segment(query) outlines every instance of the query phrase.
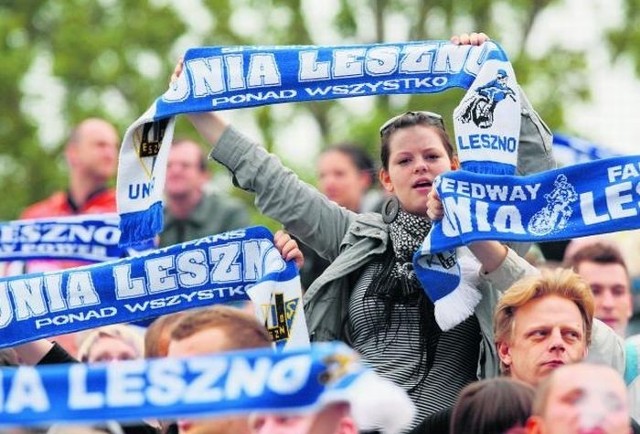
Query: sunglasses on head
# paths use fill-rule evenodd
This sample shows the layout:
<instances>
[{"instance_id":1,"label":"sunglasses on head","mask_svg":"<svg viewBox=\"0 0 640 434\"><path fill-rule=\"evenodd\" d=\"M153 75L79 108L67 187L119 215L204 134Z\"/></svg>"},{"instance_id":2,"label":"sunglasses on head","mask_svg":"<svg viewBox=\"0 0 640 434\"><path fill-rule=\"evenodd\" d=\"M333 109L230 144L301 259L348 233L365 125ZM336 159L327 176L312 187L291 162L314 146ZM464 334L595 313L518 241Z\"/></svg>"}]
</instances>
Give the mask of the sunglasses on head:
<instances>
[{"instance_id":1,"label":"sunglasses on head","mask_svg":"<svg viewBox=\"0 0 640 434\"><path fill-rule=\"evenodd\" d=\"M391 127L400 127L406 122L411 125L421 122L426 122L427 124L435 126L445 130L445 125L442 116L436 113L425 111L408 111L393 117L388 120L380 127L379 132L381 137L387 133ZM409 119L413 119L411 123L407 122Z\"/></svg>"}]
</instances>

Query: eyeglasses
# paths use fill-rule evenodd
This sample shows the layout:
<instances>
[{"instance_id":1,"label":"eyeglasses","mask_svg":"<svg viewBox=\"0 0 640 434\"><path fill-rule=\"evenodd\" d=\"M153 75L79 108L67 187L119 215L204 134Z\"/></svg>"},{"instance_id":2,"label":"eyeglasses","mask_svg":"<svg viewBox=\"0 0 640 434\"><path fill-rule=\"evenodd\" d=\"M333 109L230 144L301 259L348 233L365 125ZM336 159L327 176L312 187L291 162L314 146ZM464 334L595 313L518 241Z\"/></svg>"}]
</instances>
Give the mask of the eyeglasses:
<instances>
[{"instance_id":1,"label":"eyeglasses","mask_svg":"<svg viewBox=\"0 0 640 434\"><path fill-rule=\"evenodd\" d=\"M438 127L445 131L445 125L442 116L436 113L425 111L409 111L393 117L388 120L380 127L379 132L381 137L385 135L391 127L398 128L418 124L422 122Z\"/></svg>"}]
</instances>

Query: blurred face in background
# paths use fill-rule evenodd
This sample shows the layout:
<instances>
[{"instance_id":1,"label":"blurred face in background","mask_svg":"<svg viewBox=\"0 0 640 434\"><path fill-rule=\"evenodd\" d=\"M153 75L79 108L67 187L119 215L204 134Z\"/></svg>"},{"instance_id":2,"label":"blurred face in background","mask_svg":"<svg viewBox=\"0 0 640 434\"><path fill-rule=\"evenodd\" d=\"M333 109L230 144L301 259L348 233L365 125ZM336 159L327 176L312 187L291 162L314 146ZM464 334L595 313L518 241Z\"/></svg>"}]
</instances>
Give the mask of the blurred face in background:
<instances>
[{"instance_id":1,"label":"blurred face in background","mask_svg":"<svg viewBox=\"0 0 640 434\"><path fill-rule=\"evenodd\" d=\"M183 141L172 145L169 153L165 186L165 192L168 198L183 198L188 197L194 194L200 194L209 177L208 173L201 165L202 151L197 143L189 141Z\"/></svg>"},{"instance_id":2,"label":"blurred face in background","mask_svg":"<svg viewBox=\"0 0 640 434\"><path fill-rule=\"evenodd\" d=\"M251 434L355 434L358 432L353 421L349 415L349 408L348 404L342 403L334 403L326 406L321 410L311 413L294 415L272 414L260 415L252 417L250 422Z\"/></svg>"},{"instance_id":3,"label":"blurred face in background","mask_svg":"<svg viewBox=\"0 0 640 434\"><path fill-rule=\"evenodd\" d=\"M117 131L111 124L100 119L89 119L84 121L77 127L66 148L66 155L70 170L74 171L80 178L96 184L102 184L107 182L115 175L117 166L119 138Z\"/></svg>"},{"instance_id":4,"label":"blurred face in background","mask_svg":"<svg viewBox=\"0 0 640 434\"><path fill-rule=\"evenodd\" d=\"M229 340L228 334L224 329L217 327L200 330L189 337L179 340L171 340L168 351L168 357L184 357L223 352L234 348L232 343ZM179 433L182 434L249 434L249 429L247 417L221 417L223 418L199 419L182 419L178 420Z\"/></svg>"},{"instance_id":5,"label":"blurred face in background","mask_svg":"<svg viewBox=\"0 0 640 434\"><path fill-rule=\"evenodd\" d=\"M88 362L109 362L129 360L140 358L141 356L135 348L130 344L119 338L105 335L98 338L92 346L88 354L87 359Z\"/></svg>"},{"instance_id":6,"label":"blurred face in background","mask_svg":"<svg viewBox=\"0 0 640 434\"><path fill-rule=\"evenodd\" d=\"M532 417L531 425L536 427L535 433L556 434L630 434L630 418L625 385L619 374L609 367L584 364L575 364L558 370L551 377L543 414Z\"/></svg>"},{"instance_id":7,"label":"blurred face in background","mask_svg":"<svg viewBox=\"0 0 640 434\"><path fill-rule=\"evenodd\" d=\"M362 199L370 186L371 182L371 175L360 170L353 161L350 156L345 153L338 150L329 150L320 155L318 162L318 182L319 190L331 200L342 206L355 212L359 211Z\"/></svg>"},{"instance_id":8,"label":"blurred face in background","mask_svg":"<svg viewBox=\"0 0 640 434\"><path fill-rule=\"evenodd\" d=\"M583 261L578 264L576 271L591 287L595 302L595 317L599 319L608 325L621 336L625 336L626 329L633 312L632 297L629 278L625 267L617 263L600 263L589 261Z\"/></svg>"}]
</instances>

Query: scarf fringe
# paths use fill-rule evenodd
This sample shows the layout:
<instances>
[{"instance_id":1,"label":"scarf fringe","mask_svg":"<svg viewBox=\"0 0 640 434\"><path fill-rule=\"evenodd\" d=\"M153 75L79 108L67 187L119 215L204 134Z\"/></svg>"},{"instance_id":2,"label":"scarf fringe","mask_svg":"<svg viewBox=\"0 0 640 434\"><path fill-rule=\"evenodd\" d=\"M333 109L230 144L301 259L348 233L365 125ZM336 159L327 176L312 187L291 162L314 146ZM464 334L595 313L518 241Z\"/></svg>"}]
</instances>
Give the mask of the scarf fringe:
<instances>
[{"instance_id":1,"label":"scarf fringe","mask_svg":"<svg viewBox=\"0 0 640 434\"><path fill-rule=\"evenodd\" d=\"M156 235L162 231L163 225L163 209L161 201L155 203L147 210L121 214L120 226L121 232L121 236L119 244L122 247L128 247L140 244L143 241L154 239Z\"/></svg>"},{"instance_id":2,"label":"scarf fringe","mask_svg":"<svg viewBox=\"0 0 640 434\"><path fill-rule=\"evenodd\" d=\"M460 283L454 291L435 301L434 306L434 313L437 324L443 331L447 331L453 328L474 314L475 309L483 296L477 288L478 282L478 273L480 265L473 257L463 254L457 258L462 277Z\"/></svg>"}]
</instances>

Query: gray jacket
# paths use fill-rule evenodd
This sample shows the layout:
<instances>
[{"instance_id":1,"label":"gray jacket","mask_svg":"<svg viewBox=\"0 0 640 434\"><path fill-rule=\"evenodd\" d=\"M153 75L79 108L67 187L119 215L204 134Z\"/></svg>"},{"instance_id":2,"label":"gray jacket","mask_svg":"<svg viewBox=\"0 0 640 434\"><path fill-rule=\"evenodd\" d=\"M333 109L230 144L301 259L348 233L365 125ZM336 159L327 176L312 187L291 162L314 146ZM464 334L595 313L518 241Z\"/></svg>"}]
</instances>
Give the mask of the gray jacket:
<instances>
[{"instance_id":1,"label":"gray jacket","mask_svg":"<svg viewBox=\"0 0 640 434\"><path fill-rule=\"evenodd\" d=\"M385 252L389 239L387 226L378 213L357 214L335 204L315 189L301 181L292 171L282 166L278 158L252 142L230 126L224 133L209 156L230 169L236 186L256 194L255 204L262 213L282 223L286 229L332 263L306 292L304 298L305 311L311 339L315 341L338 340L349 342L349 331L346 326L348 317L348 304L353 282L358 273L372 258ZM500 268L489 275L481 276L480 288L484 296L475 311L483 334L478 371L480 377L498 375L497 357L493 343L492 314L500 292L524 275L537 271L515 253L511 252ZM522 101L522 119L518 160L518 173L530 174L556 167L551 152L551 134L521 91ZM520 246L519 253L524 254L528 246Z\"/></svg>"}]
</instances>

